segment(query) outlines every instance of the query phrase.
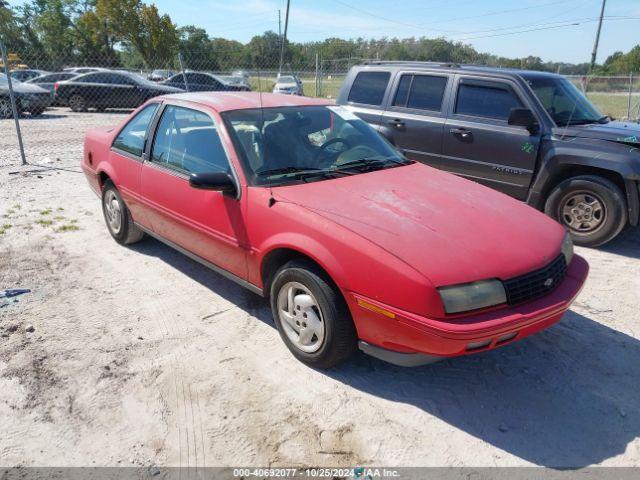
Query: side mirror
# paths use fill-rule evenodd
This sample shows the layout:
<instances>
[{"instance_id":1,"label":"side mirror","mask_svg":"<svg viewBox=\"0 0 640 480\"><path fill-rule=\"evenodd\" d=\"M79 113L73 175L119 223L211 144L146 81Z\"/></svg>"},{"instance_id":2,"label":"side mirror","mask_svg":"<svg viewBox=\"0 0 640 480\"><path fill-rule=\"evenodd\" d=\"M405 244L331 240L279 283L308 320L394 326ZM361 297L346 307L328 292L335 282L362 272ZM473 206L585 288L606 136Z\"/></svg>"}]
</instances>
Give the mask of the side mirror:
<instances>
[{"instance_id":1,"label":"side mirror","mask_svg":"<svg viewBox=\"0 0 640 480\"><path fill-rule=\"evenodd\" d=\"M189 183L191 187L198 189L217 191L225 193L236 193L236 186L234 180L229 174L221 172L210 172L208 173L192 173L189 179Z\"/></svg>"},{"instance_id":2,"label":"side mirror","mask_svg":"<svg viewBox=\"0 0 640 480\"><path fill-rule=\"evenodd\" d=\"M526 108L512 108L508 120L508 125L520 126L526 128L530 133L534 133L538 131L539 125L536 118L531 110Z\"/></svg>"}]
</instances>

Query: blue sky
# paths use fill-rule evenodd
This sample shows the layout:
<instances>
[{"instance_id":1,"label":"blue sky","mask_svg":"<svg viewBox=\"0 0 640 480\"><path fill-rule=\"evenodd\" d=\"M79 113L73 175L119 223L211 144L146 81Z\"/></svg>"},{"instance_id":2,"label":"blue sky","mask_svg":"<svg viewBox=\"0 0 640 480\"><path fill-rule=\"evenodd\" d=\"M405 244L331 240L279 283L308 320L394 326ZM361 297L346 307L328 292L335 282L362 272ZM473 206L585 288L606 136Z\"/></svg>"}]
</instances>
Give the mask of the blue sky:
<instances>
[{"instance_id":1,"label":"blue sky","mask_svg":"<svg viewBox=\"0 0 640 480\"><path fill-rule=\"evenodd\" d=\"M534 55L546 60L576 62L589 61L602 0L326 0L291 0L289 38L296 41L308 41L332 37L349 38L439 36L472 44L478 51L513 57ZM220 36L246 42L254 35L269 30L278 31L278 9L282 9L283 23L286 0L146 0L156 4L161 12L168 13L178 25L194 24L206 29L211 36ZM627 51L640 42L640 0L607 0L605 15L611 17L604 22L598 57L600 62L616 50ZM620 17L636 17L627 20Z\"/></svg>"}]
</instances>

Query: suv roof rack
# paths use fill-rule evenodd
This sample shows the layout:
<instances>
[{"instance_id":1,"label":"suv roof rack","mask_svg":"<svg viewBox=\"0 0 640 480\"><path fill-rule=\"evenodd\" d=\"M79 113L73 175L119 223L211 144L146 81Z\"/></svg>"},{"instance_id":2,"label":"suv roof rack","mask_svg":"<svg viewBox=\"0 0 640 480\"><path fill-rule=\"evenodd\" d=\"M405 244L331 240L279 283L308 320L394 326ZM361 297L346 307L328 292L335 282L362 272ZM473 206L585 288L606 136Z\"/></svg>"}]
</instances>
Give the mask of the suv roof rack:
<instances>
[{"instance_id":1,"label":"suv roof rack","mask_svg":"<svg viewBox=\"0 0 640 480\"><path fill-rule=\"evenodd\" d=\"M399 65L408 66L412 65L419 66L442 67L454 68L458 68L461 66L457 63L445 62L417 61L410 61L392 60L388 61L382 60L372 60L363 62L363 64L368 65Z\"/></svg>"}]
</instances>

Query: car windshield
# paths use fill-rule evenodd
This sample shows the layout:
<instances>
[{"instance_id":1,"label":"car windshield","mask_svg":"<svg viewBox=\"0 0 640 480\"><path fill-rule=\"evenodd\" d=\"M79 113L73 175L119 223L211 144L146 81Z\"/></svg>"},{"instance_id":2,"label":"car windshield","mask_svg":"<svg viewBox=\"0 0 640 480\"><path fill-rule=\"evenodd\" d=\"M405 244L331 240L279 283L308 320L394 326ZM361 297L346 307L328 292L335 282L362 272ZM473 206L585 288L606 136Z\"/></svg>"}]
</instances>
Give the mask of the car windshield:
<instances>
[{"instance_id":1,"label":"car windshield","mask_svg":"<svg viewBox=\"0 0 640 480\"><path fill-rule=\"evenodd\" d=\"M8 82L7 78L5 74L0 73L0 85L4 86L8 86ZM12 84L20 84L21 82L14 78L12 78Z\"/></svg>"},{"instance_id":2,"label":"car windshield","mask_svg":"<svg viewBox=\"0 0 640 480\"><path fill-rule=\"evenodd\" d=\"M540 101L558 126L581 125L609 121L582 93L575 85L565 78L546 76L524 77Z\"/></svg>"},{"instance_id":3,"label":"car windshield","mask_svg":"<svg viewBox=\"0 0 640 480\"><path fill-rule=\"evenodd\" d=\"M282 76L278 78L278 83L296 83L296 79L292 76Z\"/></svg>"},{"instance_id":4,"label":"car windshield","mask_svg":"<svg viewBox=\"0 0 640 480\"><path fill-rule=\"evenodd\" d=\"M258 109L237 110L223 113L223 117L231 133L234 144L239 153L250 183L261 186L316 181L363 173L413 163L404 157L366 123L341 106L299 106Z\"/></svg>"}]
</instances>

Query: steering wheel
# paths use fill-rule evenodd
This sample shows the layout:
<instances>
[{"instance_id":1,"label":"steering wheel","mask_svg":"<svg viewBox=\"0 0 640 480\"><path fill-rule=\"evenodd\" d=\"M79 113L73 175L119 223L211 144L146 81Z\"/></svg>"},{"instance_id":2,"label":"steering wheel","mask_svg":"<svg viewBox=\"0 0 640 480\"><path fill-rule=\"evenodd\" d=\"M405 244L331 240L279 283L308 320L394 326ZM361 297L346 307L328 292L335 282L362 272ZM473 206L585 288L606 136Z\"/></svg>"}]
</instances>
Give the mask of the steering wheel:
<instances>
[{"instance_id":1,"label":"steering wheel","mask_svg":"<svg viewBox=\"0 0 640 480\"><path fill-rule=\"evenodd\" d=\"M341 143L347 147L345 150L352 148L352 147L349 141L345 139L340 137L332 138L317 148L314 156L314 160L316 160L325 152L327 147L337 143Z\"/></svg>"}]
</instances>

